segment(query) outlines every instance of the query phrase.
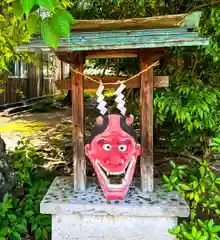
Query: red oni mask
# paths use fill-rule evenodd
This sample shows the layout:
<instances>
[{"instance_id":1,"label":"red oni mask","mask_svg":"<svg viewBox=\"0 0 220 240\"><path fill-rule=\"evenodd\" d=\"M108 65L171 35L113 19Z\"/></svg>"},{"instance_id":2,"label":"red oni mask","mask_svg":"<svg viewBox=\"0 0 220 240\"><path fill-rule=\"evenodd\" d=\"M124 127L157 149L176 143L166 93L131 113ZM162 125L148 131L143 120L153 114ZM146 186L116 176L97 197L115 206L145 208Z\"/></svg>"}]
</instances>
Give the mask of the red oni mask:
<instances>
[{"instance_id":1,"label":"red oni mask","mask_svg":"<svg viewBox=\"0 0 220 240\"><path fill-rule=\"evenodd\" d=\"M140 147L136 140L136 136L135 132L131 126L133 122L133 116L128 117L126 118L120 115L108 115L103 118L99 116L96 120L96 125L93 129L91 135L91 139L90 143L86 145L85 150L86 150L86 154L92 163L98 178L100 184L106 198L110 200L118 199L122 200L126 194L129 187L131 183L136 165L137 158L140 154Z\"/></svg>"}]
</instances>

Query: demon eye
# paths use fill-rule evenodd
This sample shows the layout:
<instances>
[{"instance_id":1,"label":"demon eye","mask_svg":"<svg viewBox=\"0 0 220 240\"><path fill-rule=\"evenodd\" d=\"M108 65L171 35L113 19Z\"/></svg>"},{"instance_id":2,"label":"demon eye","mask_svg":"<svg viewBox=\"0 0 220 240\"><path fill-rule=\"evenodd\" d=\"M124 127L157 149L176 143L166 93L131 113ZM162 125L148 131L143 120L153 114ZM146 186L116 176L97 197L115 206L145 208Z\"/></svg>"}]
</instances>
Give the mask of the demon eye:
<instances>
[{"instance_id":1,"label":"demon eye","mask_svg":"<svg viewBox=\"0 0 220 240\"><path fill-rule=\"evenodd\" d=\"M103 148L105 151L110 151L112 147L110 144L105 144L104 143Z\"/></svg>"},{"instance_id":2,"label":"demon eye","mask_svg":"<svg viewBox=\"0 0 220 240\"><path fill-rule=\"evenodd\" d=\"M124 152L127 150L127 145L119 145L118 147L119 151Z\"/></svg>"}]
</instances>

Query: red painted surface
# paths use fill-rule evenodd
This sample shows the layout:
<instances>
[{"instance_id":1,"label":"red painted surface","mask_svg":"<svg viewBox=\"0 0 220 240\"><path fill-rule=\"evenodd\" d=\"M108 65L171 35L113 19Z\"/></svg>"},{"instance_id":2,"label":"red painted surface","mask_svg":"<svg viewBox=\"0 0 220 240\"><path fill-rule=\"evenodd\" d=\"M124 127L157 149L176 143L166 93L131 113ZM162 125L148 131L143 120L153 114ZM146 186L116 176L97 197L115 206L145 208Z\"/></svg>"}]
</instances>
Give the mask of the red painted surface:
<instances>
[{"instance_id":1,"label":"red painted surface","mask_svg":"<svg viewBox=\"0 0 220 240\"><path fill-rule=\"evenodd\" d=\"M123 199L126 194L129 187L133 178L134 172L136 166L137 158L140 154L140 145L136 143L135 139L130 135L126 132L122 130L120 121L121 115L108 115L108 125L105 130L101 133L95 136L90 143L86 145L85 149L87 155L92 163L105 197L110 200L117 199ZM130 126L133 122L133 116L129 116L124 123ZM99 116L96 120L97 124L101 126L103 123L103 118Z\"/></svg>"}]
</instances>

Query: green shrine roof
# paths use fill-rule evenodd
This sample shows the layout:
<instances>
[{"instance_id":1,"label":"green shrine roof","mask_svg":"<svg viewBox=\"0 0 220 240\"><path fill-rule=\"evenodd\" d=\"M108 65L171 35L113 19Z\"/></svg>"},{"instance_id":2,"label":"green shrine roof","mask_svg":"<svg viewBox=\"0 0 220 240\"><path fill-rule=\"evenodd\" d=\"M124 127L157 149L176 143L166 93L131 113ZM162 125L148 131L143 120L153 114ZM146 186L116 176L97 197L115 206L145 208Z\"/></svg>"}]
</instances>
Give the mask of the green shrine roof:
<instances>
[{"instance_id":1,"label":"green shrine roof","mask_svg":"<svg viewBox=\"0 0 220 240\"><path fill-rule=\"evenodd\" d=\"M191 14L168 15L156 17L120 20L78 20L71 28L71 34L69 38L62 38L57 49L53 49L49 46L41 39L32 39L29 44L18 46L17 51L24 52L24 51L33 52L49 51L64 52L76 51L99 50L130 49L149 48L171 47L176 46L192 46L209 45L209 39L200 36L195 30L198 25L200 20L201 12L195 12Z\"/></svg>"}]
</instances>

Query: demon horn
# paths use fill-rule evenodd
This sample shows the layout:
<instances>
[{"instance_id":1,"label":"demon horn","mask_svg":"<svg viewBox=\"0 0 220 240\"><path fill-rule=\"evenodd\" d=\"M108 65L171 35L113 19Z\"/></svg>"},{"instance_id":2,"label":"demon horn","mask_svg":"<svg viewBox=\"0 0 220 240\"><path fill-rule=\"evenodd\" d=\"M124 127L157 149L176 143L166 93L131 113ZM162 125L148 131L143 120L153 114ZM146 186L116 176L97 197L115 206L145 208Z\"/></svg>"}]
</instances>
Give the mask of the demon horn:
<instances>
[{"instance_id":1,"label":"demon horn","mask_svg":"<svg viewBox=\"0 0 220 240\"><path fill-rule=\"evenodd\" d=\"M97 126L98 125L102 125L103 123L103 117L102 116L98 116L96 119Z\"/></svg>"},{"instance_id":2,"label":"demon horn","mask_svg":"<svg viewBox=\"0 0 220 240\"><path fill-rule=\"evenodd\" d=\"M134 117L131 113L130 116L127 117L126 120L127 125L132 125L132 124L134 120Z\"/></svg>"}]
</instances>

